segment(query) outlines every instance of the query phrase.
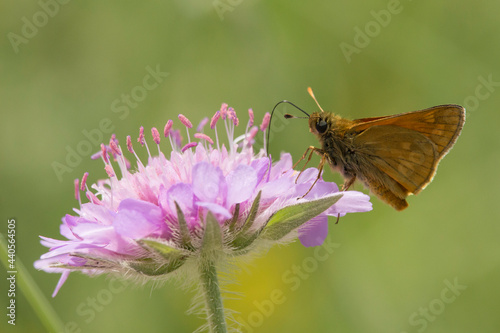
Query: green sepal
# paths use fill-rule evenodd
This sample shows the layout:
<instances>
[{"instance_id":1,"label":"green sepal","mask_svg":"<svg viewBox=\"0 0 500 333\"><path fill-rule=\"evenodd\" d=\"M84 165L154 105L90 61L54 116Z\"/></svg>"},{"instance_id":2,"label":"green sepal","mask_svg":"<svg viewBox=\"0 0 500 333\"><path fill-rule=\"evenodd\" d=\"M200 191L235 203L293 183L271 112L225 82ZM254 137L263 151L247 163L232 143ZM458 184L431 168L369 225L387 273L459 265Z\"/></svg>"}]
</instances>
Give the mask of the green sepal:
<instances>
[{"instance_id":1,"label":"green sepal","mask_svg":"<svg viewBox=\"0 0 500 333\"><path fill-rule=\"evenodd\" d=\"M71 256L74 257L86 259L86 263L80 266L75 266L67 264L54 264L50 267L66 268L74 270L95 269L108 269L113 268L117 266L117 262L105 258L78 253L72 253Z\"/></svg>"},{"instance_id":2,"label":"green sepal","mask_svg":"<svg viewBox=\"0 0 500 333\"><path fill-rule=\"evenodd\" d=\"M229 227L229 231L231 232L235 229L237 221L239 216L240 208L240 203L237 203L234 210L233 217L229 220L226 221Z\"/></svg>"},{"instance_id":3,"label":"green sepal","mask_svg":"<svg viewBox=\"0 0 500 333\"><path fill-rule=\"evenodd\" d=\"M179 223L179 231L182 245L187 249L191 250L191 252L195 248L192 246L190 233L186 222L185 217L180 207L176 201L174 201L176 207L178 223Z\"/></svg>"},{"instance_id":4,"label":"green sepal","mask_svg":"<svg viewBox=\"0 0 500 333\"><path fill-rule=\"evenodd\" d=\"M170 245L167 243L154 239L140 239L136 240L137 244L138 244L145 249L149 251L153 251L161 256L165 259L169 260L174 259L185 256L183 251Z\"/></svg>"},{"instance_id":5,"label":"green sepal","mask_svg":"<svg viewBox=\"0 0 500 333\"><path fill-rule=\"evenodd\" d=\"M184 264L185 260L173 260L166 263L162 263L157 260L150 258L143 258L145 259L136 260L127 262L127 266L142 274L150 276L155 276L164 275L174 271L180 267Z\"/></svg>"},{"instance_id":6,"label":"green sepal","mask_svg":"<svg viewBox=\"0 0 500 333\"><path fill-rule=\"evenodd\" d=\"M173 247L166 243L153 239L141 239L135 241L143 248L160 256L166 260L161 260L150 258L146 258L131 262L128 266L138 271L147 275L160 275L169 273L175 270L184 264L188 256L180 249Z\"/></svg>"},{"instance_id":7,"label":"green sepal","mask_svg":"<svg viewBox=\"0 0 500 333\"><path fill-rule=\"evenodd\" d=\"M205 227L202 242L201 248L201 252L202 256L211 256L216 253L222 251L222 234L221 229L219 223L212 213L209 211L206 216Z\"/></svg>"},{"instance_id":8,"label":"green sepal","mask_svg":"<svg viewBox=\"0 0 500 333\"><path fill-rule=\"evenodd\" d=\"M262 191L259 191L257 195L252 204L249 214L242 227L240 233L246 233L250 228L252 226L255 219L257 215L260 203L260 200Z\"/></svg>"},{"instance_id":9,"label":"green sepal","mask_svg":"<svg viewBox=\"0 0 500 333\"><path fill-rule=\"evenodd\" d=\"M278 211L270 217L262 233L262 238L273 240L279 240L298 228L308 221L320 214L337 202L343 195L342 192L328 197L311 201L309 201L286 207Z\"/></svg>"},{"instance_id":10,"label":"green sepal","mask_svg":"<svg viewBox=\"0 0 500 333\"><path fill-rule=\"evenodd\" d=\"M241 228L237 233L235 237L231 243L232 248L237 251L243 249L252 244L259 234L261 230L256 231L252 233L247 232L253 224L257 215L260 203L260 200L262 191L259 192L253 202L246 220L245 221Z\"/></svg>"}]
</instances>

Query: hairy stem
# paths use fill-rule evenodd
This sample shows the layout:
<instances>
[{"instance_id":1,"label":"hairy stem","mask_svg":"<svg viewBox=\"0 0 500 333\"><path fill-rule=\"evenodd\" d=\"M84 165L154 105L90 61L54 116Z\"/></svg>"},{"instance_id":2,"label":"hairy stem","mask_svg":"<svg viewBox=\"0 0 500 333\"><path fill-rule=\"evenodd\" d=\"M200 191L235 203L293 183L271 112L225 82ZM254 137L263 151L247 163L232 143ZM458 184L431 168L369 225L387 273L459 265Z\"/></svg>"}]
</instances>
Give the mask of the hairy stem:
<instances>
[{"instance_id":1,"label":"hairy stem","mask_svg":"<svg viewBox=\"0 0 500 333\"><path fill-rule=\"evenodd\" d=\"M208 260L201 263L200 268L200 274L201 286L205 302L205 307L209 328L211 333L226 333L227 330L221 294L218 282L216 267L214 261Z\"/></svg>"}]
</instances>

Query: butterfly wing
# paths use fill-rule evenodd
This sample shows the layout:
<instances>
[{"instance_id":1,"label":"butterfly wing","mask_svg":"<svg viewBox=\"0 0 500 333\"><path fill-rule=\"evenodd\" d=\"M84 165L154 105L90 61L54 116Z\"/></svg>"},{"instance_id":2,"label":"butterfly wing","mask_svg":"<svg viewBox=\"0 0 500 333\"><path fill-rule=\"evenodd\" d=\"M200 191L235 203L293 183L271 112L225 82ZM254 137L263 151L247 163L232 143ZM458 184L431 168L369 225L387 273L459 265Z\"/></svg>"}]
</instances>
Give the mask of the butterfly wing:
<instances>
[{"instance_id":1,"label":"butterfly wing","mask_svg":"<svg viewBox=\"0 0 500 333\"><path fill-rule=\"evenodd\" d=\"M401 185L404 188L402 192L399 188L393 188L393 192L399 197L404 197L411 193L416 194L422 190L432 179L435 173L439 157L436 145L426 136L418 132L406 128L393 125L376 125L367 129L353 139L353 144L356 149L356 154L361 154L370 162L369 168L376 167L382 174L373 173L368 170L362 172L365 178L372 178L370 183L377 182L378 179L387 182L382 175L386 175Z\"/></svg>"},{"instance_id":2,"label":"butterfly wing","mask_svg":"<svg viewBox=\"0 0 500 333\"><path fill-rule=\"evenodd\" d=\"M360 172L369 188L380 198L399 210L406 208L408 204L405 199L409 194L417 194L430 183L437 169L439 162L454 144L463 126L465 119L465 109L457 105L443 105L423 110L383 117L358 119L345 134L351 138L357 154L363 155L368 164L361 167Z\"/></svg>"},{"instance_id":3,"label":"butterfly wing","mask_svg":"<svg viewBox=\"0 0 500 333\"><path fill-rule=\"evenodd\" d=\"M360 133L374 126L388 125L392 125L408 129L420 133L428 138L435 144L438 155L438 162L451 148L459 135L465 122L465 109L458 105L440 105L428 109L399 114L397 115L383 117L369 118L354 120L354 124L348 132L355 133Z\"/></svg>"}]
</instances>

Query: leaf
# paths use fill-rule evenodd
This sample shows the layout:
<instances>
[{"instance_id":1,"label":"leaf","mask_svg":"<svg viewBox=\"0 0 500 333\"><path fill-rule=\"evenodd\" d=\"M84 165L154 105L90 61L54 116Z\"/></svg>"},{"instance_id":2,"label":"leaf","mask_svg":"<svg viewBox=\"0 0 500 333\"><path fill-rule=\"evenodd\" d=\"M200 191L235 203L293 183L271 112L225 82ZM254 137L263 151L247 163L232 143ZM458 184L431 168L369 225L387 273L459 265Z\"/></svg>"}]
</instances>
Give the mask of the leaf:
<instances>
[{"instance_id":1,"label":"leaf","mask_svg":"<svg viewBox=\"0 0 500 333\"><path fill-rule=\"evenodd\" d=\"M291 232L295 230L314 217L320 214L337 202L343 195L341 192L325 198L301 203L283 208L270 217L266 225L262 234L263 238L271 240L280 240Z\"/></svg>"}]
</instances>

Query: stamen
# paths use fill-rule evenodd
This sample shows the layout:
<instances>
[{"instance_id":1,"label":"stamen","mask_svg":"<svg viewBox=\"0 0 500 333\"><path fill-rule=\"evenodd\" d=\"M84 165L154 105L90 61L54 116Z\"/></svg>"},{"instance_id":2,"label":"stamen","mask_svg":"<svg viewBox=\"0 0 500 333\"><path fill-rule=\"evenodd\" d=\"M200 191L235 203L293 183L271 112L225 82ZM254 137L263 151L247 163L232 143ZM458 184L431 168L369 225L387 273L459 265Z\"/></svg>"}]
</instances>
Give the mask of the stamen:
<instances>
[{"instance_id":1,"label":"stamen","mask_svg":"<svg viewBox=\"0 0 500 333\"><path fill-rule=\"evenodd\" d=\"M122 155L120 150L116 142L111 137L109 144L109 145L114 156L119 155L117 156L121 156Z\"/></svg>"},{"instance_id":2,"label":"stamen","mask_svg":"<svg viewBox=\"0 0 500 333\"><path fill-rule=\"evenodd\" d=\"M91 191L87 191L86 194L87 199L93 203L95 204L102 205L102 203Z\"/></svg>"},{"instance_id":3,"label":"stamen","mask_svg":"<svg viewBox=\"0 0 500 333\"><path fill-rule=\"evenodd\" d=\"M153 138L153 139L158 146L160 143L160 135L158 131L154 126L151 130Z\"/></svg>"},{"instance_id":4,"label":"stamen","mask_svg":"<svg viewBox=\"0 0 500 333\"><path fill-rule=\"evenodd\" d=\"M151 130L154 142L157 144L158 152L159 157L161 154L160 148L159 143L160 145L160 135L158 130L154 127Z\"/></svg>"},{"instance_id":5,"label":"stamen","mask_svg":"<svg viewBox=\"0 0 500 333\"><path fill-rule=\"evenodd\" d=\"M102 154L102 153L103 152L99 151L97 152L92 155L91 154L91 159L94 160L100 158L101 158Z\"/></svg>"},{"instance_id":6,"label":"stamen","mask_svg":"<svg viewBox=\"0 0 500 333\"><path fill-rule=\"evenodd\" d=\"M213 129L215 128L217 122L221 115L220 111L217 111L212 118L210 124L210 128Z\"/></svg>"},{"instance_id":7,"label":"stamen","mask_svg":"<svg viewBox=\"0 0 500 333\"><path fill-rule=\"evenodd\" d=\"M128 135L126 141L127 144L127 148L130 153L134 153L134 150L132 144L131 137L132 136Z\"/></svg>"},{"instance_id":8,"label":"stamen","mask_svg":"<svg viewBox=\"0 0 500 333\"><path fill-rule=\"evenodd\" d=\"M86 171L83 175L80 188L81 191L84 191L86 183L87 177L88 179L89 173L87 172Z\"/></svg>"},{"instance_id":9,"label":"stamen","mask_svg":"<svg viewBox=\"0 0 500 333\"><path fill-rule=\"evenodd\" d=\"M179 129L175 130L172 130L170 134L170 136L174 142L177 147L181 147L182 141L182 137Z\"/></svg>"},{"instance_id":10,"label":"stamen","mask_svg":"<svg viewBox=\"0 0 500 333\"><path fill-rule=\"evenodd\" d=\"M173 121L172 120L168 120L164 128L164 137L167 137L168 136L171 129L173 125Z\"/></svg>"},{"instance_id":11,"label":"stamen","mask_svg":"<svg viewBox=\"0 0 500 333\"><path fill-rule=\"evenodd\" d=\"M75 199L78 200L80 199L79 186L79 180L78 178L74 180L74 189Z\"/></svg>"},{"instance_id":12,"label":"stamen","mask_svg":"<svg viewBox=\"0 0 500 333\"><path fill-rule=\"evenodd\" d=\"M238 119L235 111L234 108L230 107L228 111L228 113L230 116L228 118L233 121L234 126L238 126L239 122L239 119Z\"/></svg>"},{"instance_id":13,"label":"stamen","mask_svg":"<svg viewBox=\"0 0 500 333\"><path fill-rule=\"evenodd\" d=\"M106 172L110 178L114 177L115 175L114 171L111 165L110 164L106 164L105 169Z\"/></svg>"},{"instance_id":14,"label":"stamen","mask_svg":"<svg viewBox=\"0 0 500 333\"><path fill-rule=\"evenodd\" d=\"M213 145L214 143L212 139L207 135L203 133L196 133L195 132L194 137L198 139L202 139L208 142Z\"/></svg>"},{"instance_id":15,"label":"stamen","mask_svg":"<svg viewBox=\"0 0 500 333\"><path fill-rule=\"evenodd\" d=\"M248 110L249 118L248 125L247 123L248 128L251 128L253 126L254 120L254 116L253 109L251 108L249 109Z\"/></svg>"},{"instance_id":16,"label":"stamen","mask_svg":"<svg viewBox=\"0 0 500 333\"><path fill-rule=\"evenodd\" d=\"M181 149L182 154L183 153L188 149L196 146L197 146L198 143L196 142L191 142L187 144Z\"/></svg>"},{"instance_id":17,"label":"stamen","mask_svg":"<svg viewBox=\"0 0 500 333\"><path fill-rule=\"evenodd\" d=\"M261 122L260 129L261 131L265 131L269 124L271 115L270 114L268 111L264 116L263 119L262 124Z\"/></svg>"},{"instance_id":18,"label":"stamen","mask_svg":"<svg viewBox=\"0 0 500 333\"><path fill-rule=\"evenodd\" d=\"M256 126L253 126L250 131L247 138L246 137L247 143L247 145L250 146L252 145L252 142L254 139L259 130L260 129Z\"/></svg>"},{"instance_id":19,"label":"stamen","mask_svg":"<svg viewBox=\"0 0 500 333\"><path fill-rule=\"evenodd\" d=\"M186 126L187 138L188 142L192 141L190 140L189 129L193 127L192 124L187 117L186 118L183 114L179 114L178 117L181 122Z\"/></svg>"},{"instance_id":20,"label":"stamen","mask_svg":"<svg viewBox=\"0 0 500 333\"><path fill-rule=\"evenodd\" d=\"M223 120L225 120L227 116L227 112L228 104L224 103L222 103L220 110L221 116Z\"/></svg>"},{"instance_id":21,"label":"stamen","mask_svg":"<svg viewBox=\"0 0 500 333\"><path fill-rule=\"evenodd\" d=\"M204 126L208 123L208 117L206 117L202 119L199 124L197 128L197 132L198 132L202 133L203 131Z\"/></svg>"},{"instance_id":22,"label":"stamen","mask_svg":"<svg viewBox=\"0 0 500 333\"><path fill-rule=\"evenodd\" d=\"M192 128L193 126L192 124L187 117L186 118L183 114L179 114L178 117L181 122L188 128Z\"/></svg>"},{"instance_id":23,"label":"stamen","mask_svg":"<svg viewBox=\"0 0 500 333\"><path fill-rule=\"evenodd\" d=\"M217 111L212 118L210 124L210 128L214 130L215 132L216 139L217 145L217 149L220 150L220 148L218 136L216 125L217 122L220 117L220 111Z\"/></svg>"},{"instance_id":24,"label":"stamen","mask_svg":"<svg viewBox=\"0 0 500 333\"><path fill-rule=\"evenodd\" d=\"M140 128L140 132L139 136L137 140L143 147L145 143L144 131L144 127L142 125Z\"/></svg>"},{"instance_id":25,"label":"stamen","mask_svg":"<svg viewBox=\"0 0 500 333\"><path fill-rule=\"evenodd\" d=\"M102 142L101 144L101 156L103 159L105 163L109 163L109 161L106 147Z\"/></svg>"},{"instance_id":26,"label":"stamen","mask_svg":"<svg viewBox=\"0 0 500 333\"><path fill-rule=\"evenodd\" d=\"M142 166L144 169L144 166L139 158L135 152L132 145L131 137L129 134L127 137L127 148L130 153L134 154L134 157L135 155L137 161L139 162L140 166ZM127 169L130 168L130 162L128 166L127 164ZM127 160L126 162L128 162Z\"/></svg>"}]
</instances>

